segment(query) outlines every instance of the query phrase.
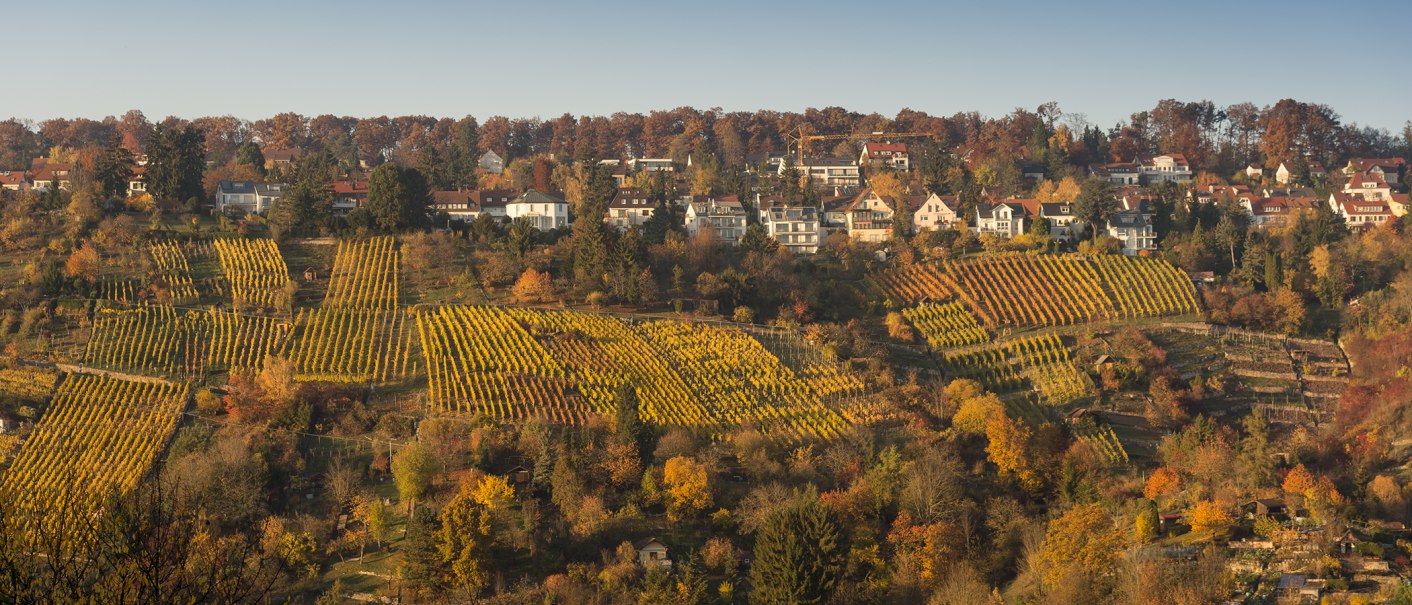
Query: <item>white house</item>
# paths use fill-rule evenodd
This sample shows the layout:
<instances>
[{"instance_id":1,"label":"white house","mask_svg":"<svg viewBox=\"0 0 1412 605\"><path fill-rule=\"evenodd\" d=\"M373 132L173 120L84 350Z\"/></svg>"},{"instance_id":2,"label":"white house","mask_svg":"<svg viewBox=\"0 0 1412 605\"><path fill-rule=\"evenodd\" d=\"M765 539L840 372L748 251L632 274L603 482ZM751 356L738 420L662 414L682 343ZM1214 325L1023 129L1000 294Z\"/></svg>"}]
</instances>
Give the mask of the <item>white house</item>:
<instances>
[{"instance_id":1,"label":"white house","mask_svg":"<svg viewBox=\"0 0 1412 605\"><path fill-rule=\"evenodd\" d=\"M942 196L932 193L927 196L909 199L909 206L913 214L912 221L913 231L936 230L949 229L963 218L958 214L958 197L953 195ZM915 199L916 203L911 203Z\"/></svg>"},{"instance_id":2,"label":"white house","mask_svg":"<svg viewBox=\"0 0 1412 605\"><path fill-rule=\"evenodd\" d=\"M1343 219L1350 229L1361 230L1370 229L1391 219L1393 215L1392 210L1387 201L1368 200L1356 194L1341 192L1331 192L1329 202L1331 209Z\"/></svg>"},{"instance_id":3,"label":"white house","mask_svg":"<svg viewBox=\"0 0 1412 605\"><path fill-rule=\"evenodd\" d=\"M1296 167L1293 162L1281 162L1278 166L1275 172L1276 182L1280 184L1289 184L1294 174L1294 168ZM1310 161L1308 164L1308 176L1312 179L1320 179L1325 178L1327 174L1322 164L1318 162Z\"/></svg>"},{"instance_id":4,"label":"white house","mask_svg":"<svg viewBox=\"0 0 1412 605\"><path fill-rule=\"evenodd\" d=\"M695 236L703 230L712 230L719 241L733 245L738 244L747 226L747 215L743 206L737 201L720 200L712 198L704 201L693 201L687 205L685 224L688 234Z\"/></svg>"},{"instance_id":5,"label":"white house","mask_svg":"<svg viewBox=\"0 0 1412 605\"><path fill-rule=\"evenodd\" d=\"M643 225L652 217L655 207L651 202L647 193L639 188L624 188L618 190L608 207L603 219L606 224L613 226L620 232L624 232L634 226Z\"/></svg>"},{"instance_id":6,"label":"white house","mask_svg":"<svg viewBox=\"0 0 1412 605\"><path fill-rule=\"evenodd\" d=\"M848 207L845 217L845 224L849 237L855 241L868 242L883 242L891 239L894 231L893 220L896 201L888 196L881 196L871 189L866 189L856 196L852 204Z\"/></svg>"},{"instance_id":7,"label":"white house","mask_svg":"<svg viewBox=\"0 0 1412 605\"><path fill-rule=\"evenodd\" d=\"M530 190L506 204L506 216L512 221L520 219L527 219L536 229L545 230L568 227L570 223L568 204L562 198L532 190Z\"/></svg>"},{"instance_id":8,"label":"white house","mask_svg":"<svg viewBox=\"0 0 1412 605\"><path fill-rule=\"evenodd\" d=\"M864 145L859 157L859 164L890 168L895 170L904 172L910 170L910 157L906 143L869 142Z\"/></svg>"},{"instance_id":9,"label":"white house","mask_svg":"<svg viewBox=\"0 0 1412 605\"><path fill-rule=\"evenodd\" d=\"M1074 240L1081 230L1082 225L1076 221L1073 202L1067 201L1047 202L1039 204L1039 217L1048 221L1050 226L1050 236L1056 239L1068 241Z\"/></svg>"},{"instance_id":10,"label":"white house","mask_svg":"<svg viewBox=\"0 0 1412 605\"><path fill-rule=\"evenodd\" d=\"M1344 185L1343 192L1361 197L1366 200L1373 201L1385 201L1389 199L1392 193L1391 185L1386 180L1388 173L1369 171L1367 172L1355 172Z\"/></svg>"},{"instance_id":11,"label":"white house","mask_svg":"<svg viewBox=\"0 0 1412 605\"><path fill-rule=\"evenodd\" d=\"M978 203L975 213L975 230L977 234L989 234L1005 238L1009 238L1024 233L1028 229L1026 212L1023 204L1012 202L1001 202L997 203Z\"/></svg>"},{"instance_id":12,"label":"white house","mask_svg":"<svg viewBox=\"0 0 1412 605\"><path fill-rule=\"evenodd\" d=\"M818 249L821 231L820 214L817 208L812 206L796 206L774 205L760 210L760 220L770 237L780 244L786 250L796 253L814 253Z\"/></svg>"},{"instance_id":13,"label":"white house","mask_svg":"<svg viewBox=\"0 0 1412 605\"><path fill-rule=\"evenodd\" d=\"M131 197L143 194L147 192L147 170L145 166L134 166L128 180L126 192L127 197Z\"/></svg>"},{"instance_id":14,"label":"white house","mask_svg":"<svg viewBox=\"0 0 1412 605\"><path fill-rule=\"evenodd\" d=\"M42 191L47 189L57 183L58 188L62 190L68 190L70 185L69 175L73 164L52 161L47 158L35 158L31 163L29 174L32 189Z\"/></svg>"},{"instance_id":15,"label":"white house","mask_svg":"<svg viewBox=\"0 0 1412 605\"><path fill-rule=\"evenodd\" d=\"M635 542L633 546L636 550L639 564L645 567L653 567L657 566L668 567L672 565L666 545L655 538L646 538Z\"/></svg>"},{"instance_id":16,"label":"white house","mask_svg":"<svg viewBox=\"0 0 1412 605\"><path fill-rule=\"evenodd\" d=\"M805 160L797 167L801 175L807 176L811 181L829 187L855 187L860 184L859 167L856 161L850 159L834 158L813 158ZM781 176L785 175L788 169L789 163L781 163L778 171Z\"/></svg>"},{"instance_id":17,"label":"white house","mask_svg":"<svg viewBox=\"0 0 1412 605\"><path fill-rule=\"evenodd\" d=\"M265 211L272 207L282 196L286 185L279 183L259 183L252 181L220 181L217 186L216 199L216 208L222 211L235 210L251 213L256 213Z\"/></svg>"},{"instance_id":18,"label":"white house","mask_svg":"<svg viewBox=\"0 0 1412 605\"><path fill-rule=\"evenodd\" d=\"M1394 185L1400 184L1401 176L1407 165L1406 160L1402 158L1353 158L1344 169L1344 173L1351 176L1357 173L1375 173L1381 175L1386 183Z\"/></svg>"},{"instance_id":19,"label":"white house","mask_svg":"<svg viewBox=\"0 0 1412 605\"><path fill-rule=\"evenodd\" d=\"M502 174L504 170L504 159L493 151L487 151L478 158L478 165L480 169L492 174Z\"/></svg>"},{"instance_id":20,"label":"white house","mask_svg":"<svg viewBox=\"0 0 1412 605\"><path fill-rule=\"evenodd\" d=\"M1134 163L1138 166L1141 184L1155 184L1169 182L1183 183L1192 180L1192 171L1186 158L1181 154L1164 154L1150 157L1139 156Z\"/></svg>"},{"instance_id":21,"label":"white house","mask_svg":"<svg viewBox=\"0 0 1412 605\"><path fill-rule=\"evenodd\" d=\"M1138 166L1133 163L1121 163L1091 164L1089 168L1090 175L1105 178L1115 185L1136 185L1140 183L1140 174Z\"/></svg>"},{"instance_id":22,"label":"white house","mask_svg":"<svg viewBox=\"0 0 1412 605\"><path fill-rule=\"evenodd\" d=\"M1293 217L1302 212L1312 211L1317 208L1319 202L1316 198L1308 197L1277 196L1271 197L1247 197L1240 198L1240 205L1250 213L1252 218L1252 226L1262 229L1275 229L1287 227L1293 223Z\"/></svg>"},{"instance_id":23,"label":"white house","mask_svg":"<svg viewBox=\"0 0 1412 605\"><path fill-rule=\"evenodd\" d=\"M635 158L628 160L628 168L634 172L674 172L675 168L673 161L669 158Z\"/></svg>"},{"instance_id":24,"label":"white house","mask_svg":"<svg viewBox=\"0 0 1412 605\"><path fill-rule=\"evenodd\" d=\"M1138 207L1114 213L1108 220L1107 235L1116 239L1122 243L1122 252L1126 255L1137 255L1142 252L1156 250L1156 236L1152 223L1152 215L1146 211L1145 204Z\"/></svg>"}]
</instances>

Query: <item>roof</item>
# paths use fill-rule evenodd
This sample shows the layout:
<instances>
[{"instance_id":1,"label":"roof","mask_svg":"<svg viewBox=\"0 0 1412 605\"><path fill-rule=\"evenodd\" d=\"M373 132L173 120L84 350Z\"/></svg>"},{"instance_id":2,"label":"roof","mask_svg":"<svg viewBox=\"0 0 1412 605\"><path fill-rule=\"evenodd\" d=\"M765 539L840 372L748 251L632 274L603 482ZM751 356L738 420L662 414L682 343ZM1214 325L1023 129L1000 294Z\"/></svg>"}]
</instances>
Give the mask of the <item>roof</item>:
<instances>
[{"instance_id":1,"label":"roof","mask_svg":"<svg viewBox=\"0 0 1412 605\"><path fill-rule=\"evenodd\" d=\"M1136 174L1138 171L1138 166L1133 163L1121 163L1093 164L1089 165L1090 172L1099 176L1107 176L1111 174Z\"/></svg>"},{"instance_id":2,"label":"roof","mask_svg":"<svg viewBox=\"0 0 1412 605\"><path fill-rule=\"evenodd\" d=\"M639 539L633 543L634 548L638 550L643 550L655 544L657 546L665 550L667 546L655 537L649 537L647 538Z\"/></svg>"},{"instance_id":3,"label":"roof","mask_svg":"<svg viewBox=\"0 0 1412 605\"><path fill-rule=\"evenodd\" d=\"M847 206L846 211L850 212L854 211L855 207L868 201L873 200L882 202L890 210L894 212L897 206L894 199L890 196L884 196L876 194L871 188L865 188L852 198L852 202Z\"/></svg>"},{"instance_id":4,"label":"roof","mask_svg":"<svg viewBox=\"0 0 1412 605\"><path fill-rule=\"evenodd\" d=\"M1254 198L1250 200L1252 214L1258 215L1267 214L1281 214L1299 210L1311 210L1317 207L1318 202L1317 198L1307 197L1274 196L1262 198Z\"/></svg>"},{"instance_id":5,"label":"roof","mask_svg":"<svg viewBox=\"0 0 1412 605\"><path fill-rule=\"evenodd\" d=\"M1349 179L1346 188L1363 188L1363 184L1370 182L1381 185L1386 185L1385 173L1368 171L1360 171L1354 173Z\"/></svg>"},{"instance_id":6,"label":"roof","mask_svg":"<svg viewBox=\"0 0 1412 605\"><path fill-rule=\"evenodd\" d=\"M1147 226L1150 224L1146 215L1138 209L1126 210L1114 213L1109 219L1109 225L1113 227L1122 228L1133 228Z\"/></svg>"},{"instance_id":7,"label":"roof","mask_svg":"<svg viewBox=\"0 0 1412 605\"><path fill-rule=\"evenodd\" d=\"M462 190L451 190L447 191L433 191L432 196L434 206L442 208L451 208L464 207L471 210L479 210L480 206L479 202L472 197L473 192Z\"/></svg>"},{"instance_id":8,"label":"roof","mask_svg":"<svg viewBox=\"0 0 1412 605\"><path fill-rule=\"evenodd\" d=\"M291 162L305 156L304 150L299 147L293 147L291 148L278 148L267 150L262 150L262 154L267 162Z\"/></svg>"},{"instance_id":9,"label":"roof","mask_svg":"<svg viewBox=\"0 0 1412 605\"><path fill-rule=\"evenodd\" d=\"M1028 216L1038 216L1040 209L1040 205L1037 199L1031 198L1013 198L1005 200L1005 203L1016 204L1020 205L1024 210Z\"/></svg>"},{"instance_id":10,"label":"roof","mask_svg":"<svg viewBox=\"0 0 1412 605\"><path fill-rule=\"evenodd\" d=\"M1157 159L1165 157L1171 159L1175 165L1185 167L1189 165L1188 161L1183 154L1177 153L1166 153L1168 154L1148 155L1139 155L1135 160L1134 164L1145 166L1155 165Z\"/></svg>"},{"instance_id":11,"label":"roof","mask_svg":"<svg viewBox=\"0 0 1412 605\"><path fill-rule=\"evenodd\" d=\"M467 192L471 200L475 202L477 207L485 208L488 207L502 207L518 197L518 193L512 190L504 189L485 189L483 190L472 190Z\"/></svg>"},{"instance_id":12,"label":"roof","mask_svg":"<svg viewBox=\"0 0 1412 605\"><path fill-rule=\"evenodd\" d=\"M780 205L769 207L766 211L769 216L771 221L788 220L799 220L808 221L817 220L818 216L818 208L811 206L787 206Z\"/></svg>"},{"instance_id":13,"label":"roof","mask_svg":"<svg viewBox=\"0 0 1412 605\"><path fill-rule=\"evenodd\" d=\"M512 204L565 204L566 202L561 198L556 196L531 189L511 201Z\"/></svg>"},{"instance_id":14,"label":"roof","mask_svg":"<svg viewBox=\"0 0 1412 605\"><path fill-rule=\"evenodd\" d=\"M282 183L255 183L254 187L256 195L265 196L281 196L287 185Z\"/></svg>"},{"instance_id":15,"label":"roof","mask_svg":"<svg viewBox=\"0 0 1412 605\"><path fill-rule=\"evenodd\" d=\"M368 191L368 182L357 180L340 180L332 182L330 186L335 194L347 195L358 194L366 194Z\"/></svg>"},{"instance_id":16,"label":"roof","mask_svg":"<svg viewBox=\"0 0 1412 605\"><path fill-rule=\"evenodd\" d=\"M1404 158L1397 158L1354 158L1350 160L1349 166L1353 168L1355 172L1365 172L1377 168L1383 171L1395 171L1407 164Z\"/></svg>"},{"instance_id":17,"label":"roof","mask_svg":"<svg viewBox=\"0 0 1412 605\"><path fill-rule=\"evenodd\" d=\"M1011 209L1012 213L1017 213L1024 217L1026 213L1024 205L1016 203L1012 200L1011 201L992 203L979 203L976 210L979 217L984 218L993 218L995 210L1002 207L1007 207Z\"/></svg>"},{"instance_id":18,"label":"roof","mask_svg":"<svg viewBox=\"0 0 1412 605\"><path fill-rule=\"evenodd\" d=\"M881 155L904 154L908 152L906 144L898 142L869 142L864 145L863 150L868 156Z\"/></svg>"},{"instance_id":19,"label":"roof","mask_svg":"<svg viewBox=\"0 0 1412 605\"><path fill-rule=\"evenodd\" d=\"M639 188L624 188L618 190L608 207L611 208L634 208L651 207L653 205L647 192Z\"/></svg>"},{"instance_id":20,"label":"roof","mask_svg":"<svg viewBox=\"0 0 1412 605\"><path fill-rule=\"evenodd\" d=\"M1331 197L1336 205L1340 208L1345 215L1373 216L1390 214L1390 208L1386 202L1367 200L1360 195L1336 191L1331 193Z\"/></svg>"},{"instance_id":21,"label":"roof","mask_svg":"<svg viewBox=\"0 0 1412 605\"><path fill-rule=\"evenodd\" d=\"M1040 203L1040 209L1039 216L1047 217L1062 216L1073 216L1074 204L1071 202L1048 202L1046 203Z\"/></svg>"},{"instance_id":22,"label":"roof","mask_svg":"<svg viewBox=\"0 0 1412 605\"><path fill-rule=\"evenodd\" d=\"M0 185L6 185L15 186L26 182L27 178L25 173L21 171L10 171L8 172L0 172Z\"/></svg>"},{"instance_id":23,"label":"roof","mask_svg":"<svg viewBox=\"0 0 1412 605\"><path fill-rule=\"evenodd\" d=\"M806 158L801 165L806 166L840 166L857 167L857 161L853 159L841 158Z\"/></svg>"},{"instance_id":24,"label":"roof","mask_svg":"<svg viewBox=\"0 0 1412 605\"><path fill-rule=\"evenodd\" d=\"M218 182L217 189L218 193L239 194L255 193L255 181L240 181L224 180Z\"/></svg>"},{"instance_id":25,"label":"roof","mask_svg":"<svg viewBox=\"0 0 1412 605\"><path fill-rule=\"evenodd\" d=\"M851 206L855 196L826 196L821 199L820 205L827 212L840 212L845 211Z\"/></svg>"}]
</instances>

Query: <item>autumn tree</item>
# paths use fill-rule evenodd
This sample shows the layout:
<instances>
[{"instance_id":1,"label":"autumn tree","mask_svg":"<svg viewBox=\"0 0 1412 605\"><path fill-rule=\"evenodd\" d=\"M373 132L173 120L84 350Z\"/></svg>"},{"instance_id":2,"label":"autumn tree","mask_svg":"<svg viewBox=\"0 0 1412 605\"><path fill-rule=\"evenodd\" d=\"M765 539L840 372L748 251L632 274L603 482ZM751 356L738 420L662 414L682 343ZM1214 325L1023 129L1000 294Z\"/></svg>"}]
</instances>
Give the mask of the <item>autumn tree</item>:
<instances>
[{"instance_id":1,"label":"autumn tree","mask_svg":"<svg viewBox=\"0 0 1412 605\"><path fill-rule=\"evenodd\" d=\"M1306 468L1303 464L1299 464L1287 473L1282 484L1282 489L1286 494L1295 495L1302 495L1316 484L1313 476Z\"/></svg>"},{"instance_id":2,"label":"autumn tree","mask_svg":"<svg viewBox=\"0 0 1412 605\"><path fill-rule=\"evenodd\" d=\"M401 499L407 503L409 514L415 516L415 501L425 495L436 472L437 462L429 448L420 441L416 441L396 453L391 462L393 477Z\"/></svg>"},{"instance_id":3,"label":"autumn tree","mask_svg":"<svg viewBox=\"0 0 1412 605\"><path fill-rule=\"evenodd\" d=\"M1014 477L1027 491L1038 493L1045 485L1045 479L1037 463L1035 450L1032 444L1034 434L1022 421L1013 419L1003 414L992 414L985 426L985 432L988 442L986 449L990 461L996 465L1003 476Z\"/></svg>"},{"instance_id":4,"label":"autumn tree","mask_svg":"<svg viewBox=\"0 0 1412 605\"><path fill-rule=\"evenodd\" d=\"M839 528L827 509L815 498L797 496L794 501L776 510L767 517L756 538L750 580L754 589L750 596L751 603L757 605L815 604L825 602L833 592L842 574L844 549Z\"/></svg>"},{"instance_id":5,"label":"autumn tree","mask_svg":"<svg viewBox=\"0 0 1412 605\"><path fill-rule=\"evenodd\" d=\"M98 252L91 242L85 242L69 256L65 263L65 275L82 280L90 284L97 281L99 269L100 257Z\"/></svg>"},{"instance_id":6,"label":"autumn tree","mask_svg":"<svg viewBox=\"0 0 1412 605\"><path fill-rule=\"evenodd\" d=\"M663 473L663 480L668 498L668 518L674 522L690 517L710 506L712 502L712 496L708 470L704 465L692 458L685 456L675 456L666 462Z\"/></svg>"},{"instance_id":7,"label":"autumn tree","mask_svg":"<svg viewBox=\"0 0 1412 605\"><path fill-rule=\"evenodd\" d=\"M531 267L526 269L517 280L512 290L515 297L519 302L546 302L552 300L555 296L553 285L548 272L540 272Z\"/></svg>"},{"instance_id":8,"label":"autumn tree","mask_svg":"<svg viewBox=\"0 0 1412 605\"><path fill-rule=\"evenodd\" d=\"M493 569L491 559L491 521L488 507L477 498L473 488L467 484L443 509L440 516L440 526L436 533L436 546L442 563L448 567L450 583L473 596L489 585Z\"/></svg>"},{"instance_id":9,"label":"autumn tree","mask_svg":"<svg viewBox=\"0 0 1412 605\"><path fill-rule=\"evenodd\" d=\"M1186 512L1193 532L1219 534L1228 530L1234 522L1231 514L1218 504L1210 500L1202 500Z\"/></svg>"},{"instance_id":10,"label":"autumn tree","mask_svg":"<svg viewBox=\"0 0 1412 605\"><path fill-rule=\"evenodd\" d=\"M1114 527L1113 520L1100 504L1091 503L1075 506L1053 520L1048 525L1038 552L1039 562L1043 571L1043 581L1051 586L1058 584L1072 569L1095 579L1108 575L1124 545L1123 535Z\"/></svg>"},{"instance_id":11,"label":"autumn tree","mask_svg":"<svg viewBox=\"0 0 1412 605\"><path fill-rule=\"evenodd\" d=\"M1159 537L1160 519L1156 503L1150 499L1144 499L1138 502L1138 510L1135 517L1134 540L1139 544L1149 543Z\"/></svg>"},{"instance_id":12,"label":"autumn tree","mask_svg":"<svg viewBox=\"0 0 1412 605\"><path fill-rule=\"evenodd\" d=\"M1152 472L1147 481L1143 491L1144 497L1150 500L1155 500L1176 492L1180 484L1180 478L1178 472L1166 467L1159 467Z\"/></svg>"}]
</instances>

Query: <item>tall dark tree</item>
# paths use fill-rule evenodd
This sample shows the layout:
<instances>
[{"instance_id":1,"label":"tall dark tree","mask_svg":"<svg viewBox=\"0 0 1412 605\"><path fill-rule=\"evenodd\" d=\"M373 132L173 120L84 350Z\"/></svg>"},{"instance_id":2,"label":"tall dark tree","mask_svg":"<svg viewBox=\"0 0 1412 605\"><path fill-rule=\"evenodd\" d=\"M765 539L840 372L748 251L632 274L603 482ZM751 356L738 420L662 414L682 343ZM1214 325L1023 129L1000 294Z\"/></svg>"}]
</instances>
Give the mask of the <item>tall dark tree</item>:
<instances>
[{"instance_id":1,"label":"tall dark tree","mask_svg":"<svg viewBox=\"0 0 1412 605\"><path fill-rule=\"evenodd\" d=\"M375 169L370 176L368 198L364 207L374 227L386 232L421 226L427 222L427 211L430 201L430 192L426 180L420 171L411 168L403 169L394 164L384 164Z\"/></svg>"},{"instance_id":2,"label":"tall dark tree","mask_svg":"<svg viewBox=\"0 0 1412 605\"><path fill-rule=\"evenodd\" d=\"M99 186L104 196L108 198L117 198L125 195L129 180L132 176L135 163L133 155L128 149L120 146L114 146L106 149L95 159L93 171L93 179Z\"/></svg>"},{"instance_id":3,"label":"tall dark tree","mask_svg":"<svg viewBox=\"0 0 1412 605\"><path fill-rule=\"evenodd\" d=\"M757 538L754 553L756 559L751 569L751 603L759 605L812 604L825 602L834 590L842 571L843 551L838 526L827 509L814 496L800 495L791 503L769 515Z\"/></svg>"},{"instance_id":4,"label":"tall dark tree","mask_svg":"<svg viewBox=\"0 0 1412 605\"><path fill-rule=\"evenodd\" d=\"M479 137L478 126L475 118L468 116L458 122L455 135L449 147L447 160L449 176L452 186L457 187L474 187L476 183L476 170L479 158Z\"/></svg>"},{"instance_id":5,"label":"tall dark tree","mask_svg":"<svg viewBox=\"0 0 1412 605\"><path fill-rule=\"evenodd\" d=\"M260 147L256 142L247 140L237 148L236 157L237 164L248 166L262 176L266 174L265 164L266 160Z\"/></svg>"},{"instance_id":6,"label":"tall dark tree","mask_svg":"<svg viewBox=\"0 0 1412 605\"><path fill-rule=\"evenodd\" d=\"M615 395L615 434L620 443L633 446L640 460L645 458L650 450L652 438L652 429L641 419L640 410L640 402L635 388L628 384L623 384Z\"/></svg>"},{"instance_id":7,"label":"tall dark tree","mask_svg":"<svg viewBox=\"0 0 1412 605\"><path fill-rule=\"evenodd\" d=\"M192 198L200 198L203 194L203 176L205 160L205 136L202 130L191 124L180 126L159 124L149 139L147 147L149 189L157 199L172 201L182 201Z\"/></svg>"},{"instance_id":8,"label":"tall dark tree","mask_svg":"<svg viewBox=\"0 0 1412 605\"><path fill-rule=\"evenodd\" d=\"M1100 177L1091 177L1081 185L1080 193L1075 203L1075 213L1076 217L1088 224L1093 230L1094 239L1103 231L1108 219L1117 209L1118 201L1114 195L1112 182Z\"/></svg>"}]
</instances>

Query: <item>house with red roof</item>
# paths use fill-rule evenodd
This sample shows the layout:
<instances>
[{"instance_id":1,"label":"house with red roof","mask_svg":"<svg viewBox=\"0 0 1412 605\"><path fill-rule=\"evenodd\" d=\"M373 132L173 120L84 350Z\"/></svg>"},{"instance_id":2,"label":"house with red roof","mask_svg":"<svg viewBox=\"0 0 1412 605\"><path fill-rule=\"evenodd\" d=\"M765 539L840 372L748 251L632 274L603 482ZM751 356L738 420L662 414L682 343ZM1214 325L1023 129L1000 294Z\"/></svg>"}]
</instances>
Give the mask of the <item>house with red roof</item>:
<instances>
[{"instance_id":1,"label":"house with red roof","mask_svg":"<svg viewBox=\"0 0 1412 605\"><path fill-rule=\"evenodd\" d=\"M1376 174L1382 177L1384 182L1395 186L1402 182L1402 177L1406 170L1407 163L1405 158L1397 158L1353 158L1343 170L1344 174L1351 177L1358 173L1371 174Z\"/></svg>"},{"instance_id":2,"label":"house with red roof","mask_svg":"<svg viewBox=\"0 0 1412 605\"><path fill-rule=\"evenodd\" d=\"M340 180L331 182L329 186L333 194L332 208L336 213L345 214L353 209L361 207L366 203L368 195L368 181L362 180Z\"/></svg>"},{"instance_id":3,"label":"house with red roof","mask_svg":"<svg viewBox=\"0 0 1412 605\"><path fill-rule=\"evenodd\" d=\"M54 161L47 158L36 158L32 160L29 176L32 188L38 190L45 190L56 183L60 190L67 190L70 185L69 174L73 167L72 164Z\"/></svg>"},{"instance_id":4,"label":"house with red roof","mask_svg":"<svg viewBox=\"0 0 1412 605\"><path fill-rule=\"evenodd\" d=\"M1299 213L1312 212L1318 207L1319 199L1311 197L1287 196L1272 196L1270 197L1248 197L1241 200L1241 205L1251 214L1253 227L1264 229L1280 229L1290 226Z\"/></svg>"},{"instance_id":5,"label":"house with red roof","mask_svg":"<svg viewBox=\"0 0 1412 605\"><path fill-rule=\"evenodd\" d=\"M1343 192L1359 196L1367 200L1382 201L1389 200L1392 193L1392 187L1386 180L1388 173L1377 171L1355 172L1344 185Z\"/></svg>"},{"instance_id":6,"label":"house with red roof","mask_svg":"<svg viewBox=\"0 0 1412 605\"><path fill-rule=\"evenodd\" d=\"M26 191L30 189L30 183L26 172L22 171L5 171L0 173L0 189L14 191Z\"/></svg>"},{"instance_id":7,"label":"house with red roof","mask_svg":"<svg viewBox=\"0 0 1412 605\"><path fill-rule=\"evenodd\" d=\"M869 142L864 145L859 157L859 164L877 167L885 167L904 172L910 170L910 157L906 143L880 142Z\"/></svg>"},{"instance_id":8,"label":"house with red roof","mask_svg":"<svg viewBox=\"0 0 1412 605\"><path fill-rule=\"evenodd\" d=\"M1351 229L1360 230L1370 229L1384 223L1392 218L1393 214L1388 201L1368 200L1359 195L1343 192L1332 192L1330 196L1329 203L1332 210L1342 218Z\"/></svg>"}]
</instances>

